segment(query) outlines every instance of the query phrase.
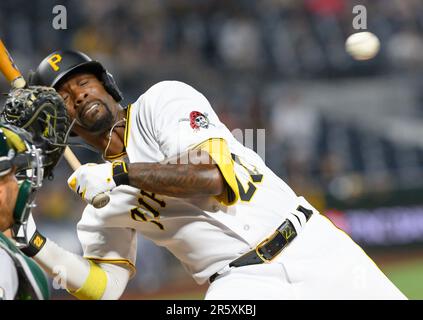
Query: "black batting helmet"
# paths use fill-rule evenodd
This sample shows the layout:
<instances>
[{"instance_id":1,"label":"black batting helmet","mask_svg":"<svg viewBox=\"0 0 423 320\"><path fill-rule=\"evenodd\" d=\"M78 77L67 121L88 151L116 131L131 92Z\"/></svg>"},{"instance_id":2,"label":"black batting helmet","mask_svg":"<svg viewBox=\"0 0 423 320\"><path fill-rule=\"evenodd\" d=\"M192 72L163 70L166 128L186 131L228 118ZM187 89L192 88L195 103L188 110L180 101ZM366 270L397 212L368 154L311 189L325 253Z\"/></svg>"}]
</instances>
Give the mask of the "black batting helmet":
<instances>
[{"instance_id":1,"label":"black batting helmet","mask_svg":"<svg viewBox=\"0 0 423 320\"><path fill-rule=\"evenodd\" d=\"M93 60L88 56L82 52L69 50L65 51L59 51L54 52L49 55L40 63L35 72L30 73L29 80L29 85L35 85L55 87L61 80L70 75L79 71L87 71L96 75L103 83L106 90L117 102L121 101L123 97L114 80L112 75L97 61Z\"/></svg>"}]
</instances>

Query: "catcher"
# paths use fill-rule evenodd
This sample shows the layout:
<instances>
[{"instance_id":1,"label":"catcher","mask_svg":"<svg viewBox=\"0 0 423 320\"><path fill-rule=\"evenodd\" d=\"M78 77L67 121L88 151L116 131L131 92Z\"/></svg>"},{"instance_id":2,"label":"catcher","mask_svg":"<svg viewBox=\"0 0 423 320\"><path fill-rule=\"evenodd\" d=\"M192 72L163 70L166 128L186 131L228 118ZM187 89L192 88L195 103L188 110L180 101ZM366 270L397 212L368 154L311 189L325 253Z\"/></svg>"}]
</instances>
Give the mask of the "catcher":
<instances>
[{"instance_id":1,"label":"catcher","mask_svg":"<svg viewBox=\"0 0 423 320\"><path fill-rule=\"evenodd\" d=\"M68 178L68 185L88 203L78 224L78 234L85 256L79 257L64 250L48 239L42 248L32 248L32 256L50 272L57 263L67 267L67 288L73 295L83 299L118 299L134 271L137 231L174 254L199 284L210 283L205 299L406 299L403 295L351 239L327 220L302 197L298 196L267 167L258 155L238 142L220 120L204 96L189 85L176 81L165 81L157 83L126 108L121 106L122 96L112 77L99 62L94 61L83 53L72 51L55 51L42 61L31 78L30 84L55 87L65 101L66 109L72 123L71 131L102 152L107 163L83 165ZM20 110L13 110L6 105L3 115L6 120L19 126L27 126L29 117L20 117ZM96 209L91 204L94 197L105 192L110 194L110 202L104 208Z\"/></svg>"},{"instance_id":2,"label":"catcher","mask_svg":"<svg viewBox=\"0 0 423 320\"><path fill-rule=\"evenodd\" d=\"M39 145L35 144L30 134L22 129L7 124L0 124L0 206L1 210L0 217L0 300L41 300L48 299L50 295L47 278L41 268L31 259L24 255L29 253L25 245L23 247L23 252L18 249L20 245L19 241L28 237L37 239L38 235L32 227L33 223L31 213L35 192L41 185L44 170L48 167ZM14 243L1 232L11 228L18 243ZM43 238L39 236L38 243L42 247Z\"/></svg>"}]
</instances>

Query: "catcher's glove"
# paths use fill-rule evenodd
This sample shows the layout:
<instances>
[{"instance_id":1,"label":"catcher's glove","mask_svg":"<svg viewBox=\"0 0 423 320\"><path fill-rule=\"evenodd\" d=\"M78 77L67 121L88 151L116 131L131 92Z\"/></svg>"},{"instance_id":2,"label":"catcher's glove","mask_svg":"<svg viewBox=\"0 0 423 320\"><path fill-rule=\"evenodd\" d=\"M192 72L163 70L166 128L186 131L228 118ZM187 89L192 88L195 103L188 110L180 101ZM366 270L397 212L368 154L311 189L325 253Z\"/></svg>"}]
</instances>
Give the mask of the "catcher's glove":
<instances>
[{"instance_id":1,"label":"catcher's glove","mask_svg":"<svg viewBox=\"0 0 423 320\"><path fill-rule=\"evenodd\" d=\"M64 101L54 88L39 86L31 86L26 88L14 89L9 93L1 113L2 121L25 129L33 135L33 140L37 147L42 149L45 155L44 164L44 177L48 177L52 176L52 170L59 160L64 151L70 127L70 122L67 113Z\"/></svg>"}]
</instances>

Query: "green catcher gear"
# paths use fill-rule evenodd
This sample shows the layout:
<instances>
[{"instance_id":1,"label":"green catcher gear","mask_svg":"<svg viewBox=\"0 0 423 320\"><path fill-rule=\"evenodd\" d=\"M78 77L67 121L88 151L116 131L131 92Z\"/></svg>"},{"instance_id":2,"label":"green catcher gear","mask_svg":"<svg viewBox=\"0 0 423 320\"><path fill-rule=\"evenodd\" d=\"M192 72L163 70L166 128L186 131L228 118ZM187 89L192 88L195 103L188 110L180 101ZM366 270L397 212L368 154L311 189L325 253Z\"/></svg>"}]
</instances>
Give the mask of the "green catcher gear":
<instances>
[{"instance_id":1,"label":"green catcher gear","mask_svg":"<svg viewBox=\"0 0 423 320\"><path fill-rule=\"evenodd\" d=\"M41 188L44 174L44 159L43 150L36 146L30 134L21 128L7 124L0 123L0 177L10 173L14 168L16 172L15 174L18 180L19 185L19 189L14 211L14 224L12 227L12 232L19 248L26 246L28 241L27 236L26 229L28 218L34 205L34 199L36 190Z\"/></svg>"},{"instance_id":2,"label":"green catcher gear","mask_svg":"<svg viewBox=\"0 0 423 320\"><path fill-rule=\"evenodd\" d=\"M50 292L48 283L48 279L43 270L31 259L27 257L19 250L16 247L7 237L0 233L0 249L5 251L13 261L17 272L18 280L18 286L16 294L14 298L16 300L46 300L50 298Z\"/></svg>"}]
</instances>

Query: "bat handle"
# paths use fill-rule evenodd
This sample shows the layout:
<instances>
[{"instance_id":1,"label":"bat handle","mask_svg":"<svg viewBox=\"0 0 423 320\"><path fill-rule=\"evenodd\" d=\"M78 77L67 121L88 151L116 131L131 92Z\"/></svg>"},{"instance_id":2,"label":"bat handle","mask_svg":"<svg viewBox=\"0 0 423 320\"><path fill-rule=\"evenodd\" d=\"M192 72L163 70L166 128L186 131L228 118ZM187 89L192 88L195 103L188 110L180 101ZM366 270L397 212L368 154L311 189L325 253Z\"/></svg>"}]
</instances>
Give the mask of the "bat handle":
<instances>
[{"instance_id":1,"label":"bat handle","mask_svg":"<svg viewBox=\"0 0 423 320\"><path fill-rule=\"evenodd\" d=\"M110 199L109 195L105 193L102 193L95 196L92 201L92 205L97 209L102 208L108 204L110 200Z\"/></svg>"},{"instance_id":2,"label":"bat handle","mask_svg":"<svg viewBox=\"0 0 423 320\"><path fill-rule=\"evenodd\" d=\"M26 86L26 82L24 78L21 76L19 77L15 78L17 79L12 80L11 84L12 88L24 88Z\"/></svg>"}]
</instances>

